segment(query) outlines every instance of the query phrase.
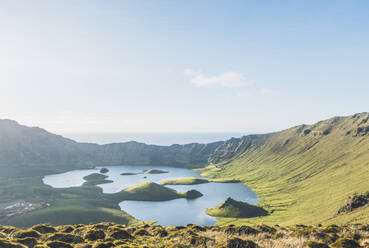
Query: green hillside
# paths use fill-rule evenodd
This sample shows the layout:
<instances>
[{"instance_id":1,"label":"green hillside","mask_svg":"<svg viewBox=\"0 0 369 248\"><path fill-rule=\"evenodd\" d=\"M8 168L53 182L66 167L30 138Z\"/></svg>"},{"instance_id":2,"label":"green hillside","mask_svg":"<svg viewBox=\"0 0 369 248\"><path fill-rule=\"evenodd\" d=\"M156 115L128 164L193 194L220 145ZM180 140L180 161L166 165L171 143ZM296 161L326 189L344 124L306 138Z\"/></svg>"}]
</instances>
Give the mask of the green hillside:
<instances>
[{"instance_id":1,"label":"green hillside","mask_svg":"<svg viewBox=\"0 0 369 248\"><path fill-rule=\"evenodd\" d=\"M221 225L228 224L265 223L269 224L324 223L367 223L369 219L369 206L367 205L347 214L335 216L336 212L345 202L348 197L356 192L361 193L369 190L369 113L363 113L347 117L337 117L311 125L302 125L279 132L266 135L248 136L233 142L226 143L218 149L218 156L211 158L214 163L203 170L203 175L238 179L251 188L258 194L261 200L260 204L273 214L269 216L255 219L243 219L219 218ZM237 152L231 147L237 147Z\"/></svg>"}]
</instances>

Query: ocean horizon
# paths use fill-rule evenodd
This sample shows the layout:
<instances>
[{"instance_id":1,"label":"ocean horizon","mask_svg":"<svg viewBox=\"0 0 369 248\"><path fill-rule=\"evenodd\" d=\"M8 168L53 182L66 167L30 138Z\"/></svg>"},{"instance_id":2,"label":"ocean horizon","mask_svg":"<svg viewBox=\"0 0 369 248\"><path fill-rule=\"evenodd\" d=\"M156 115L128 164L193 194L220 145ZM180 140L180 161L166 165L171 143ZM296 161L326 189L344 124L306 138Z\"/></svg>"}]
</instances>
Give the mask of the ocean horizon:
<instances>
[{"instance_id":1,"label":"ocean horizon","mask_svg":"<svg viewBox=\"0 0 369 248\"><path fill-rule=\"evenodd\" d=\"M209 143L219 141L223 141L229 139L233 137L238 138L248 134L249 133L235 132L216 132L212 133L194 132L179 132L175 133L153 132L133 132L99 133L95 133L91 132L87 133L70 132L68 133L62 133L61 135L79 142L103 144L116 143L134 141L149 144L168 146L174 144L202 143Z\"/></svg>"}]
</instances>

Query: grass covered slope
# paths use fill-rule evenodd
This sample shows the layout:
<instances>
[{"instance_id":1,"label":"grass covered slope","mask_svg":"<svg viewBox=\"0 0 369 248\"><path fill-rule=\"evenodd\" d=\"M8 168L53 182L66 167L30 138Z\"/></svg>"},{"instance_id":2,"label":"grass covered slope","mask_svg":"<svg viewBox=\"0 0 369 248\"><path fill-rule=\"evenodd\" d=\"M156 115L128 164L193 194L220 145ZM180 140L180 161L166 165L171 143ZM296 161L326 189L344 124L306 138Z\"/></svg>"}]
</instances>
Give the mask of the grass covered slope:
<instances>
[{"instance_id":1,"label":"grass covered slope","mask_svg":"<svg viewBox=\"0 0 369 248\"><path fill-rule=\"evenodd\" d=\"M279 132L265 135L247 136L241 139L230 141L218 149L217 156L213 157L212 161L218 164L210 166L203 171L203 176L210 176L232 178L240 180L254 190L261 199L260 204L270 211L275 210L270 216L256 219L246 219L219 218L221 224L231 223L236 224L252 223L287 224L306 223L367 223L369 219L369 207L365 206L357 209L348 214L335 216L336 211L345 203L347 197L356 193L366 192L369 188L369 113L363 113L347 117L337 117L311 125L302 125Z\"/></svg>"},{"instance_id":2,"label":"grass covered slope","mask_svg":"<svg viewBox=\"0 0 369 248\"><path fill-rule=\"evenodd\" d=\"M269 215L267 211L261 207L252 205L245 202L237 201L231 198L229 198L224 202L215 207L206 210L206 213L211 216L217 217L238 218L247 218L264 216Z\"/></svg>"},{"instance_id":3,"label":"grass covered slope","mask_svg":"<svg viewBox=\"0 0 369 248\"><path fill-rule=\"evenodd\" d=\"M165 181L161 182L161 185L193 185L207 183L211 182L226 183L236 183L241 182L238 180L222 178L215 178L210 179L193 177L184 177L186 178L175 179L163 180Z\"/></svg>"}]
</instances>

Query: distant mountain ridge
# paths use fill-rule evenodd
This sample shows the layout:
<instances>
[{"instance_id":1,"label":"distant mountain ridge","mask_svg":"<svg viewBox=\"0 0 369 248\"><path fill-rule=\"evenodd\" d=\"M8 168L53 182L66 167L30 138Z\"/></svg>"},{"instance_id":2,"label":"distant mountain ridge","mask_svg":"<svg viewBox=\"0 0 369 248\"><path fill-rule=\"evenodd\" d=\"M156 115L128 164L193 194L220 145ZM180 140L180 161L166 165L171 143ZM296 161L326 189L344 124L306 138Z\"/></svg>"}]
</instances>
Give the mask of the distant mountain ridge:
<instances>
[{"instance_id":1,"label":"distant mountain ridge","mask_svg":"<svg viewBox=\"0 0 369 248\"><path fill-rule=\"evenodd\" d=\"M11 120L0 120L0 168L5 166L6 170L3 169L3 176L7 173L12 176L19 168L23 171L36 171L41 172L63 167L67 169L79 168L102 165L120 165L124 164L157 165L167 165L185 167L193 167L205 165L211 155L222 142L216 142L208 144L199 144L195 143L183 145L160 146L134 142L116 143L101 145L90 143L79 143L73 140L57 135L50 133L43 129L36 127L29 127L19 124L15 121Z\"/></svg>"},{"instance_id":2,"label":"distant mountain ridge","mask_svg":"<svg viewBox=\"0 0 369 248\"><path fill-rule=\"evenodd\" d=\"M297 131L289 138L285 140L283 144L273 144L273 150L277 151L291 146L295 142L305 137L315 137L310 145L315 146L314 142L319 142L319 137L327 136L332 131L338 128L341 120L361 118L360 122L350 124L353 128L345 127L345 134L354 137L362 137L369 134L368 112L347 117L336 117L310 126L302 125L279 132L259 135L249 135L238 138L232 138L228 140L204 144L193 143L184 145L158 146L135 142L116 143L101 145L90 143L79 143L73 140L48 132L40 127L28 127L11 120L0 120L0 167L6 167L11 176L16 172L9 167L31 171L36 170L40 172L58 168L72 169L103 165L117 165L128 164L133 165L137 164L144 165L167 165L181 167L197 167L204 166L209 163L218 164L224 164L235 159L246 151L267 144L271 145L274 139L282 134L293 130ZM328 126L323 130L322 125Z\"/></svg>"}]
</instances>

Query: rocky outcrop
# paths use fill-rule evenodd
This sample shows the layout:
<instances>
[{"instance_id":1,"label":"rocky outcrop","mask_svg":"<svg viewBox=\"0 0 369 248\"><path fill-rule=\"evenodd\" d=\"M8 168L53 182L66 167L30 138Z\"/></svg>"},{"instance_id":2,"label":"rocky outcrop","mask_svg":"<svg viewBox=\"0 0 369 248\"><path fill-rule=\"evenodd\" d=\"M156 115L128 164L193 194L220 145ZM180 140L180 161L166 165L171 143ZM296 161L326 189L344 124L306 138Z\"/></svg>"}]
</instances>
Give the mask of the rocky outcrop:
<instances>
[{"instance_id":1,"label":"rocky outcrop","mask_svg":"<svg viewBox=\"0 0 369 248\"><path fill-rule=\"evenodd\" d=\"M362 207L368 204L369 204L369 192L362 194L355 194L347 199L346 204L339 209L336 214L337 215L344 213L351 212L358 208Z\"/></svg>"}]
</instances>

